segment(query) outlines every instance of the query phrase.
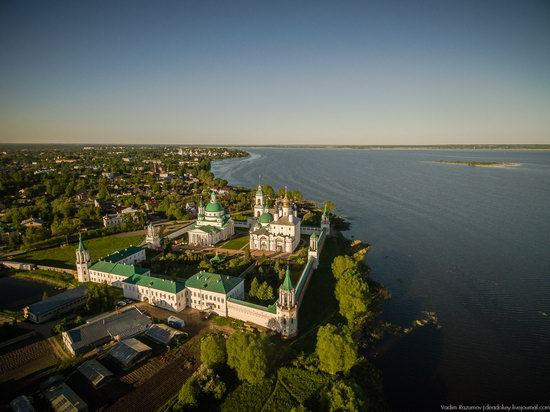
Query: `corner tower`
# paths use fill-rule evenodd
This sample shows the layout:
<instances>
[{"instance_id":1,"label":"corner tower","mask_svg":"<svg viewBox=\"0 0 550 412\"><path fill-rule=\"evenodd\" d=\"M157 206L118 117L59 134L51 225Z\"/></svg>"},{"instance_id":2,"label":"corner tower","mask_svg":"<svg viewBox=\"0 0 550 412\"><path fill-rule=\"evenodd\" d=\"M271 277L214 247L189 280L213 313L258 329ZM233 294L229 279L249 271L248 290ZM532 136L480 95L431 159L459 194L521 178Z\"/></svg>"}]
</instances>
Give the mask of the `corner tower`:
<instances>
[{"instance_id":1,"label":"corner tower","mask_svg":"<svg viewBox=\"0 0 550 412\"><path fill-rule=\"evenodd\" d=\"M285 278L279 289L279 298L277 302L277 315L283 338L288 338L295 337L298 332L298 310L295 298L295 289L291 279L289 267L288 266L285 274Z\"/></svg>"},{"instance_id":2,"label":"corner tower","mask_svg":"<svg viewBox=\"0 0 550 412\"><path fill-rule=\"evenodd\" d=\"M89 252L82 241L81 234L79 234L79 245L76 251L76 263L77 277L79 282L90 282L90 277L89 273L90 261L91 261Z\"/></svg>"}]
</instances>

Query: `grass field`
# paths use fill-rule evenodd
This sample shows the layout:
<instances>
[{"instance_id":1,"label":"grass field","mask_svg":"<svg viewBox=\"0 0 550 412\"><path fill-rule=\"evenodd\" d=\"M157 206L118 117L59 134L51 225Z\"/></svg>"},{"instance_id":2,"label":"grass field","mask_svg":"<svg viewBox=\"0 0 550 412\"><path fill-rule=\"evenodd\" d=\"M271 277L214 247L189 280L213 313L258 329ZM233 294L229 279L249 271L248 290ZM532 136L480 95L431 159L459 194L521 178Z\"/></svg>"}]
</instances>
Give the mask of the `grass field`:
<instances>
[{"instance_id":1,"label":"grass field","mask_svg":"<svg viewBox=\"0 0 550 412\"><path fill-rule=\"evenodd\" d=\"M34 281L47 283L55 286L62 287L67 287L74 286L78 283L71 274L40 270L36 270L32 271L18 271L12 275L14 278L30 280Z\"/></svg>"},{"instance_id":2,"label":"grass field","mask_svg":"<svg viewBox=\"0 0 550 412\"><path fill-rule=\"evenodd\" d=\"M27 262L42 265L53 266L67 268L74 268L75 262L75 251L78 245L77 243L72 243L67 246L58 247L34 251L12 257L14 261ZM136 234L136 232L117 234L86 240L84 242L91 255L92 261L96 260L113 252L127 247L131 245L138 245L144 238L144 234Z\"/></svg>"},{"instance_id":3,"label":"grass field","mask_svg":"<svg viewBox=\"0 0 550 412\"><path fill-rule=\"evenodd\" d=\"M234 250L239 250L245 246L249 243L250 236L247 233L246 235L232 239L228 241L220 246L222 248Z\"/></svg>"},{"instance_id":4,"label":"grass field","mask_svg":"<svg viewBox=\"0 0 550 412\"><path fill-rule=\"evenodd\" d=\"M300 309L299 324L299 336L290 343L294 348L307 351L313 350L316 338L316 331L318 327L332 320L335 316L339 316L338 311L338 302L335 297L335 280L332 272L331 265L334 258L342 253L341 247L337 238L329 238L325 242L321 255L319 267L313 274Z\"/></svg>"}]
</instances>

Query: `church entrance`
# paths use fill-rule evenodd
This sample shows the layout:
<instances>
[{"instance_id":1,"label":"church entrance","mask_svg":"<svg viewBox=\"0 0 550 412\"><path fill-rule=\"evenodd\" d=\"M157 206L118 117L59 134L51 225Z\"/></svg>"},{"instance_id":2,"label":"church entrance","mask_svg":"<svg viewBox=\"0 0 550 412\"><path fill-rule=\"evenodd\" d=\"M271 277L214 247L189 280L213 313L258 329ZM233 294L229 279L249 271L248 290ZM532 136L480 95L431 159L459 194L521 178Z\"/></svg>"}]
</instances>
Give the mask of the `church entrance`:
<instances>
[{"instance_id":1,"label":"church entrance","mask_svg":"<svg viewBox=\"0 0 550 412\"><path fill-rule=\"evenodd\" d=\"M264 250L268 251L269 249L269 243L268 239L264 238L260 240L260 250Z\"/></svg>"},{"instance_id":2,"label":"church entrance","mask_svg":"<svg viewBox=\"0 0 550 412\"><path fill-rule=\"evenodd\" d=\"M284 252L284 240L282 239L277 239L276 244L276 251L279 252Z\"/></svg>"}]
</instances>

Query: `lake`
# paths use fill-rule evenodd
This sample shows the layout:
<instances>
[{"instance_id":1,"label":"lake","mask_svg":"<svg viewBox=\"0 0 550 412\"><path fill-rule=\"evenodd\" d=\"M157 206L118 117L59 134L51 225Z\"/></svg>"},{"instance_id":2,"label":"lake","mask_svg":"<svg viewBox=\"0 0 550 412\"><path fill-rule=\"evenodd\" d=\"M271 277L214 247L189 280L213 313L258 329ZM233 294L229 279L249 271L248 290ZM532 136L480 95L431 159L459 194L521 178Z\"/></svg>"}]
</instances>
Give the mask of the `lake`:
<instances>
[{"instance_id":1,"label":"lake","mask_svg":"<svg viewBox=\"0 0 550 412\"><path fill-rule=\"evenodd\" d=\"M390 289L392 297L385 305L383 318L406 327L424 311L435 311L443 328L424 327L401 339L375 361L383 373L388 399L395 410L409 410L427 407L439 409L440 404L548 403L550 383L550 151L418 150L368 150L245 148L253 155L248 159L213 162L212 172L233 185L256 186L261 174L261 182L277 188L287 185L290 190L299 190L305 197L320 202L328 198L336 203L338 213L347 218L352 226L345 236L358 238L373 245L365 260L372 269L372 276ZM520 167L488 168L432 163L436 160L494 161L522 163Z\"/></svg>"},{"instance_id":2,"label":"lake","mask_svg":"<svg viewBox=\"0 0 550 412\"><path fill-rule=\"evenodd\" d=\"M47 292L50 297L61 292L62 290L48 284L21 279L9 276L4 277L0 277L0 310L4 309L11 310L18 310L24 307L41 300L44 292Z\"/></svg>"}]
</instances>

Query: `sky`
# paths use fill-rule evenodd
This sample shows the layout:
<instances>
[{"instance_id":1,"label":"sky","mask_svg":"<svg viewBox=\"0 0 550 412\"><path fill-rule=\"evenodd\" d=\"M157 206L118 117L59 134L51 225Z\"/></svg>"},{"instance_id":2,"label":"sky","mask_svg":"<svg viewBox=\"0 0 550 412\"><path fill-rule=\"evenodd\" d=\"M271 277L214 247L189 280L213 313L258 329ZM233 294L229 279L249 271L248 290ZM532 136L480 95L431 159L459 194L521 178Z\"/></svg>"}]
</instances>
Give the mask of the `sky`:
<instances>
[{"instance_id":1,"label":"sky","mask_svg":"<svg viewBox=\"0 0 550 412\"><path fill-rule=\"evenodd\" d=\"M136 143L241 145L266 144L403 144L550 143L550 2L545 0L408 1L210 1L206 0L148 1L62 1L0 0L0 142L132 144Z\"/></svg>"}]
</instances>

